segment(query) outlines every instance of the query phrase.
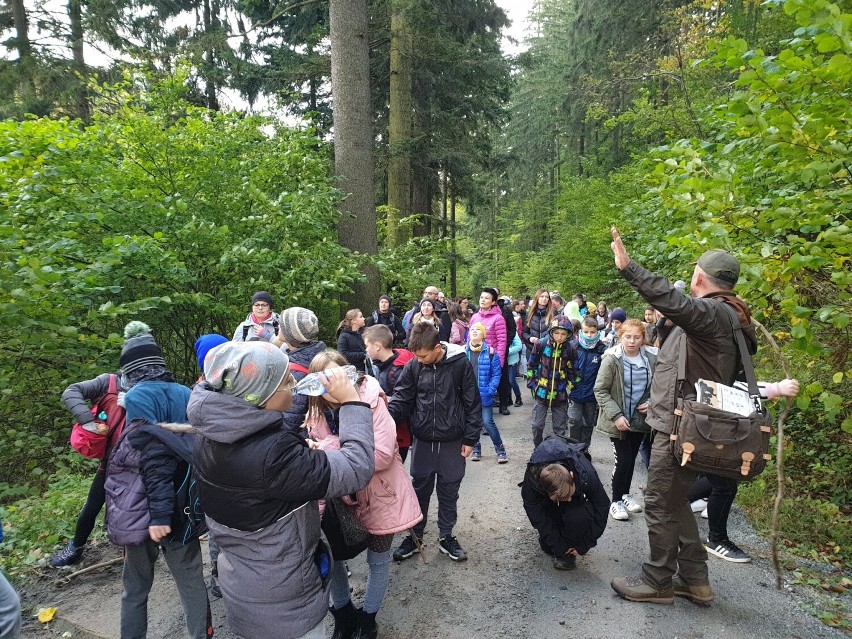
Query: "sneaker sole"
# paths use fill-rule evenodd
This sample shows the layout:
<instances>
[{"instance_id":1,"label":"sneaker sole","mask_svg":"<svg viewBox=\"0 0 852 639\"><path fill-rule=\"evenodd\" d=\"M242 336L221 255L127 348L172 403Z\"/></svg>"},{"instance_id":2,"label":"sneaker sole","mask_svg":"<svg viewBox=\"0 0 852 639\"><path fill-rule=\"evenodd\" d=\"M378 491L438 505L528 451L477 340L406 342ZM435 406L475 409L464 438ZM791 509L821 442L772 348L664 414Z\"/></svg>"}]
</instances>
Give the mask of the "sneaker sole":
<instances>
[{"instance_id":1,"label":"sneaker sole","mask_svg":"<svg viewBox=\"0 0 852 639\"><path fill-rule=\"evenodd\" d=\"M466 561L467 557L466 556L462 557L458 557L451 554L450 553L450 552L439 545L439 548L440 552L448 556L451 560L456 561Z\"/></svg>"},{"instance_id":2,"label":"sneaker sole","mask_svg":"<svg viewBox=\"0 0 852 639\"><path fill-rule=\"evenodd\" d=\"M413 549L410 553L404 554L398 553L400 554L394 553L392 558L397 561L401 561L407 559L411 557L415 554L419 553L419 549Z\"/></svg>"},{"instance_id":3,"label":"sneaker sole","mask_svg":"<svg viewBox=\"0 0 852 639\"><path fill-rule=\"evenodd\" d=\"M499 464L503 464L508 463L509 460L507 459L498 459L497 462Z\"/></svg>"},{"instance_id":4,"label":"sneaker sole","mask_svg":"<svg viewBox=\"0 0 852 639\"><path fill-rule=\"evenodd\" d=\"M752 558L747 556L745 557L734 557L724 552L718 552L715 548L711 548L705 545L705 549L706 549L708 553L726 561L734 563L750 563L752 560Z\"/></svg>"}]
</instances>

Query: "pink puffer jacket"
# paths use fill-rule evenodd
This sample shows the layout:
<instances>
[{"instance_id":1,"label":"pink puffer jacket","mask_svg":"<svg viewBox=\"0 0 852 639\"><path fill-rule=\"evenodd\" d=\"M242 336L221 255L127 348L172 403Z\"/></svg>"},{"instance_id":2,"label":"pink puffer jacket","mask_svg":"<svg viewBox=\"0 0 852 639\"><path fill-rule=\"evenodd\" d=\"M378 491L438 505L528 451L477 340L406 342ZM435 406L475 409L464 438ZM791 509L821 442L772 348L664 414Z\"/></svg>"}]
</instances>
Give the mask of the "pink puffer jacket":
<instances>
[{"instance_id":1,"label":"pink puffer jacket","mask_svg":"<svg viewBox=\"0 0 852 639\"><path fill-rule=\"evenodd\" d=\"M361 523L368 532L375 535L387 535L407 530L422 520L422 514L410 479L402 463L397 443L396 426L387 409L387 399L376 378L366 376L359 388L360 399L372 408L375 449L375 473L366 487L356 494L355 512ZM331 433L324 418L320 416L318 420L308 424L310 436L322 442L321 448L330 448L334 445L328 438L336 438Z\"/></svg>"}]
</instances>

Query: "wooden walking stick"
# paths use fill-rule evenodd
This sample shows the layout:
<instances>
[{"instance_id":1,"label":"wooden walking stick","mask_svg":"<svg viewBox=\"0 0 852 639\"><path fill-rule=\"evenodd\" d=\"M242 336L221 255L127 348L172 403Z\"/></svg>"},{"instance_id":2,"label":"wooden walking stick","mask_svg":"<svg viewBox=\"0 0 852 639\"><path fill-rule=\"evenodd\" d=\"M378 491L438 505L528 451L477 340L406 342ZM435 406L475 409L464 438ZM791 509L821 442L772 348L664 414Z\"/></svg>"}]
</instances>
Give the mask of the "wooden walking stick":
<instances>
[{"instance_id":1,"label":"wooden walking stick","mask_svg":"<svg viewBox=\"0 0 852 639\"><path fill-rule=\"evenodd\" d=\"M776 590L782 590L782 574L778 549L778 527L781 506L784 495L784 473L783 460L784 426L792 405L792 398L785 398L786 402L783 410L779 415L776 428L777 429L776 474L777 487L771 521L770 538L772 559L776 577ZM758 321L752 318L752 322L761 330L778 356L787 379L792 379L786 360L777 343L769 331Z\"/></svg>"}]
</instances>

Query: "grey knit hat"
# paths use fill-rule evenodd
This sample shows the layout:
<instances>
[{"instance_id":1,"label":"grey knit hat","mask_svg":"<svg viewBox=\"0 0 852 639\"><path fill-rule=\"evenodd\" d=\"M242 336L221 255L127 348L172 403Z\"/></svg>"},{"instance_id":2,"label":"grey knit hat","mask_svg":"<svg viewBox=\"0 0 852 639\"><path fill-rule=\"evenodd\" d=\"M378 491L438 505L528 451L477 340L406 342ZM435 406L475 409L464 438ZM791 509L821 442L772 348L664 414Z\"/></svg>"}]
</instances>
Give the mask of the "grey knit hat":
<instances>
[{"instance_id":1,"label":"grey knit hat","mask_svg":"<svg viewBox=\"0 0 852 639\"><path fill-rule=\"evenodd\" d=\"M205 360L204 376L211 387L224 394L239 397L256 406L263 405L278 388L286 375L289 365L289 360L284 352L270 343L261 341L251 342L227 342L210 351Z\"/></svg>"},{"instance_id":2,"label":"grey knit hat","mask_svg":"<svg viewBox=\"0 0 852 639\"><path fill-rule=\"evenodd\" d=\"M126 326L124 332L125 341L120 356L119 363L122 373L126 375L135 370L143 367L156 365L165 367L165 362L162 351L153 338L150 327L141 321L131 321Z\"/></svg>"},{"instance_id":3,"label":"grey knit hat","mask_svg":"<svg viewBox=\"0 0 852 639\"><path fill-rule=\"evenodd\" d=\"M290 346L297 347L308 344L316 340L319 330L318 320L314 312L306 308L300 307L292 307L283 311L279 317L280 329L281 333L286 341Z\"/></svg>"}]
</instances>

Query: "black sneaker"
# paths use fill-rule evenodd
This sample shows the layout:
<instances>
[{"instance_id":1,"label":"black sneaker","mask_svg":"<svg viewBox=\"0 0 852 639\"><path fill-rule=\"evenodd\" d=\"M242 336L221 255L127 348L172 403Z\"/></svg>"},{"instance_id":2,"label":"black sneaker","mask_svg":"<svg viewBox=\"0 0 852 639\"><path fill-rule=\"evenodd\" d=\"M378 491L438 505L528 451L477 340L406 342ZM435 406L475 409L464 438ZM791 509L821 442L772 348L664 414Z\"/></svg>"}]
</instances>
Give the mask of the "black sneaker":
<instances>
[{"instance_id":1,"label":"black sneaker","mask_svg":"<svg viewBox=\"0 0 852 639\"><path fill-rule=\"evenodd\" d=\"M502 415L510 415L510 412L507 407L501 407L499 410L499 414Z\"/></svg>"},{"instance_id":2,"label":"black sneaker","mask_svg":"<svg viewBox=\"0 0 852 639\"><path fill-rule=\"evenodd\" d=\"M455 536L447 535L439 539L439 550L443 553L448 555L451 560L458 561L463 561L467 560L467 556L465 552L459 544Z\"/></svg>"},{"instance_id":3,"label":"black sneaker","mask_svg":"<svg viewBox=\"0 0 852 639\"><path fill-rule=\"evenodd\" d=\"M520 407L523 406L523 402L521 398L519 398L514 402L514 406L516 407Z\"/></svg>"},{"instance_id":4,"label":"black sneaker","mask_svg":"<svg viewBox=\"0 0 852 639\"><path fill-rule=\"evenodd\" d=\"M407 535L398 548L393 553L394 560L401 561L406 559L419 552L419 547L412 535Z\"/></svg>"},{"instance_id":5,"label":"black sneaker","mask_svg":"<svg viewBox=\"0 0 852 639\"><path fill-rule=\"evenodd\" d=\"M554 569L559 570L574 570L576 567L576 557L573 555L568 555L564 556L553 556L553 563Z\"/></svg>"},{"instance_id":6,"label":"black sneaker","mask_svg":"<svg viewBox=\"0 0 852 639\"><path fill-rule=\"evenodd\" d=\"M72 540L68 542L65 548L52 557L49 564L53 567L63 567L73 565L79 562L82 558L85 546L77 547Z\"/></svg>"},{"instance_id":7,"label":"black sneaker","mask_svg":"<svg viewBox=\"0 0 852 639\"><path fill-rule=\"evenodd\" d=\"M752 559L750 556L729 540L724 540L720 542L712 542L708 541L704 546L708 552L724 560L736 563L749 563Z\"/></svg>"}]
</instances>

